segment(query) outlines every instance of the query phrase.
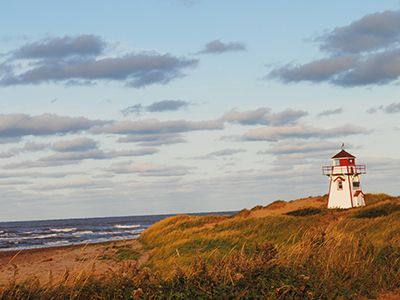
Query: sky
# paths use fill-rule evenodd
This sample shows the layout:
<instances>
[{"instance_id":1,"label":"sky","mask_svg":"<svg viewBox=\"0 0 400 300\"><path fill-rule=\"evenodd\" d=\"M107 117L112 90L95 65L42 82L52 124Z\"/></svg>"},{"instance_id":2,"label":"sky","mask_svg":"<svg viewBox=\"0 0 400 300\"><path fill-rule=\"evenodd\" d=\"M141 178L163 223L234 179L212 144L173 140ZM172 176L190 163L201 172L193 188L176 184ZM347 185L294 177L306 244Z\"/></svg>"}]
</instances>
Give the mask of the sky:
<instances>
[{"instance_id":1,"label":"sky","mask_svg":"<svg viewBox=\"0 0 400 300\"><path fill-rule=\"evenodd\" d=\"M366 165L367 173L360 178L363 193L385 193L396 196L400 194L400 86L400 1L315 1L164 0L78 1L0 1L0 220L9 221L229 211L269 204L276 200L288 201L329 193L329 178L322 175L322 166L332 165L331 157L340 151L343 142L347 151L356 157L356 164Z\"/></svg>"}]
</instances>

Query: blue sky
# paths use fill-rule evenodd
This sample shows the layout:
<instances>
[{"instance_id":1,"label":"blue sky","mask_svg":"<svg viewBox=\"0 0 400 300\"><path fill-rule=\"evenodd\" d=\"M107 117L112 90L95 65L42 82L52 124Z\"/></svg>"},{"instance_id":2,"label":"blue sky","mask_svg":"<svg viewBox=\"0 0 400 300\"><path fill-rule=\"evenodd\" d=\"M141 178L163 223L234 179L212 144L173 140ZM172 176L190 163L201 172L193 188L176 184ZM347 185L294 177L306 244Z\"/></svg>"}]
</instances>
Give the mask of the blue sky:
<instances>
[{"instance_id":1,"label":"blue sky","mask_svg":"<svg viewBox=\"0 0 400 300\"><path fill-rule=\"evenodd\" d=\"M357 164L366 164L368 173L360 179L364 192L399 194L398 186L400 111L399 87L400 65L400 1L383 1L368 3L361 1L277 1L140 0L115 2L103 1L1 1L0 68L0 188L2 192L0 221L236 210L267 204L277 199L290 200L328 193L329 180L321 175L321 166L332 164L330 158L338 152L343 142L347 151L357 157Z\"/></svg>"}]
</instances>

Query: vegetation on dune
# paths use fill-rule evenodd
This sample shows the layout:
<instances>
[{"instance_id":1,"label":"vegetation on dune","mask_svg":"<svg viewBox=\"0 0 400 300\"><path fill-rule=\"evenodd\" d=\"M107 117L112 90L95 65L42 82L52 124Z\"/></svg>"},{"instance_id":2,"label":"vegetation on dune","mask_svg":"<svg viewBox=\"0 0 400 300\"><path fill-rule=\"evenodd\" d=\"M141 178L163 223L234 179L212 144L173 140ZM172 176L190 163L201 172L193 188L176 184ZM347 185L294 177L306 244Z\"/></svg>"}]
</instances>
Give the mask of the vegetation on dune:
<instances>
[{"instance_id":1,"label":"vegetation on dune","mask_svg":"<svg viewBox=\"0 0 400 300\"><path fill-rule=\"evenodd\" d=\"M273 215L262 218L245 218L255 211L282 208L287 202L278 201L267 207L260 206L232 218L215 216L199 217L183 215L168 218L152 226L141 235L140 240L145 250L151 250L151 254L145 266L140 267L136 264L124 263L119 270L100 275L88 267L84 270L66 273L58 280L51 279L46 283L39 283L33 279L22 282L11 281L8 285L0 288L0 299L361 299L376 298L380 293L390 291L395 292L400 290L400 199L383 194L372 195L366 194L367 206L349 210L330 210L319 207L303 207L282 215ZM130 259L134 253L129 252L124 256L118 256L121 260ZM131 249L118 248L120 254Z\"/></svg>"}]
</instances>

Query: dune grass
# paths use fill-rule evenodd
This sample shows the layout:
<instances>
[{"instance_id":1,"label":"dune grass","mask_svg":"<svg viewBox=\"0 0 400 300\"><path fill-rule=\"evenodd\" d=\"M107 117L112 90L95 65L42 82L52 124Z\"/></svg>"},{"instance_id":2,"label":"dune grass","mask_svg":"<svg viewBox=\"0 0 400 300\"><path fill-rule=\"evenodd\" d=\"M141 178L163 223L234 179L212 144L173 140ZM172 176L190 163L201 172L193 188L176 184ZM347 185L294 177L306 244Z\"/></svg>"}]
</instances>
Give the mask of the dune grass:
<instances>
[{"instance_id":1,"label":"dune grass","mask_svg":"<svg viewBox=\"0 0 400 300\"><path fill-rule=\"evenodd\" d=\"M199 217L182 215L168 218L152 226L141 235L140 240L145 250L151 250L151 254L145 266L126 262L133 256L121 256L122 266L117 270L111 270L104 274L99 274L89 265L82 270L66 272L58 279L51 278L43 284L30 278L23 282L10 281L8 285L0 287L0 299L373 299L383 292L397 292L400 288L400 211L398 207L400 199L383 194L373 195L367 194L367 206L350 210L329 210L325 208L303 208L286 215L275 215L262 218L226 217L213 216ZM280 201L271 206L256 209L272 209L286 204ZM131 249L119 248L120 253Z\"/></svg>"}]
</instances>

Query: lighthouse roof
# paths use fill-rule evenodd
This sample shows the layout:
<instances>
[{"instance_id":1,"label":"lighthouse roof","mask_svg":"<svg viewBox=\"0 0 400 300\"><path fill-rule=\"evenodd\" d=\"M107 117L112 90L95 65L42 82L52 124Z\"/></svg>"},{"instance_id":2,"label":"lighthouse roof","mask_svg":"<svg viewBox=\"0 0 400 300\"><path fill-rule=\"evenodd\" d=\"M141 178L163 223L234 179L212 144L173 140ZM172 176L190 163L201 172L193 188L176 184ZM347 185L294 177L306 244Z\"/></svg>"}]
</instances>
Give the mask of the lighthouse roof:
<instances>
[{"instance_id":1,"label":"lighthouse roof","mask_svg":"<svg viewBox=\"0 0 400 300\"><path fill-rule=\"evenodd\" d=\"M344 150L342 150L334 156L333 155L332 159L341 158L354 158L356 157Z\"/></svg>"}]
</instances>

